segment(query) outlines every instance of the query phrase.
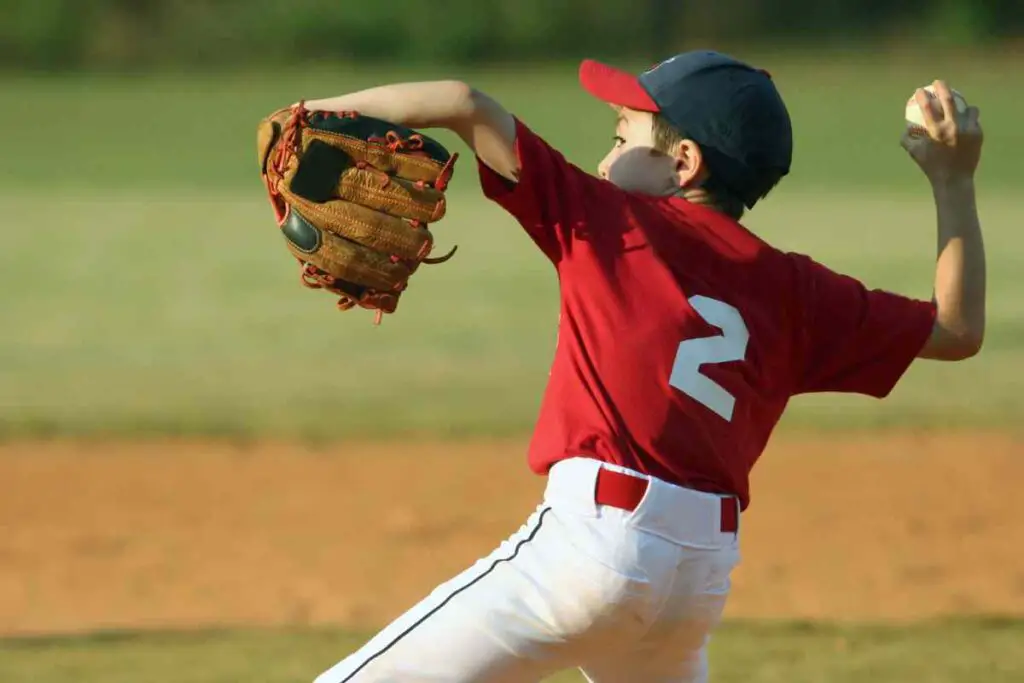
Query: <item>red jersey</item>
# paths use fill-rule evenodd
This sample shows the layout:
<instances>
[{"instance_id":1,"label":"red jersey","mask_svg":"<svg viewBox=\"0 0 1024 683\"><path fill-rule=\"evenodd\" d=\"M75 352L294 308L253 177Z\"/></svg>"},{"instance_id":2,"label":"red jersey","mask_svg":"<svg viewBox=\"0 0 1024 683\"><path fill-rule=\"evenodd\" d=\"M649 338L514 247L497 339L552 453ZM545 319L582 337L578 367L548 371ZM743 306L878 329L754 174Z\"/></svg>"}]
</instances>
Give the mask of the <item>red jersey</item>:
<instances>
[{"instance_id":1,"label":"red jersey","mask_svg":"<svg viewBox=\"0 0 1024 683\"><path fill-rule=\"evenodd\" d=\"M557 268L561 297L558 340L549 380L529 452L530 467L541 475L562 458L585 456L616 464L689 488L738 496L744 509L749 503L749 473L793 394L833 391L886 397L925 343L934 323L935 305L879 290L868 290L857 280L836 273L805 256L778 251L726 215L676 197L653 197L627 192L572 165L518 120L515 146L521 169L515 185L479 163L483 192L513 215Z\"/></svg>"}]
</instances>

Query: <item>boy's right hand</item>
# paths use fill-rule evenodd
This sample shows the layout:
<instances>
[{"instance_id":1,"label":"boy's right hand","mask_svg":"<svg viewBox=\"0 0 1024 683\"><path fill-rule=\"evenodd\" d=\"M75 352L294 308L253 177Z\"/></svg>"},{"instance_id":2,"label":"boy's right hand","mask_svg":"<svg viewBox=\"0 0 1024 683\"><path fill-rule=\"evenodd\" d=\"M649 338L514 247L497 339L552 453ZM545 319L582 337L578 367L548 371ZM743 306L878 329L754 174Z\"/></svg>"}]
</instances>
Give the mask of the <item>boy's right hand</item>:
<instances>
[{"instance_id":1,"label":"boy's right hand","mask_svg":"<svg viewBox=\"0 0 1024 683\"><path fill-rule=\"evenodd\" d=\"M933 184L942 182L972 179L979 162L983 141L983 133L979 120L979 108L970 106L962 116L958 116L952 93L944 81L939 80L933 83L937 98L931 98L923 88L916 91L915 98L921 110L927 136L912 136L909 130L903 133L901 144Z\"/></svg>"}]
</instances>

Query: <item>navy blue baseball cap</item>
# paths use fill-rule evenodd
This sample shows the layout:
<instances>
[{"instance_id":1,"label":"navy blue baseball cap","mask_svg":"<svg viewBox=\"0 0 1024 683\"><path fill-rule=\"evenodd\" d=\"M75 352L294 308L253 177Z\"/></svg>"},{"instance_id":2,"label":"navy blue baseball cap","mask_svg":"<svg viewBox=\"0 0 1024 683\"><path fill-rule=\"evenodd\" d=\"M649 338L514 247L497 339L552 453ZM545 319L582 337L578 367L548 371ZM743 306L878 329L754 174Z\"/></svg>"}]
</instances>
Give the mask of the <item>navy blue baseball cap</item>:
<instances>
[{"instance_id":1,"label":"navy blue baseball cap","mask_svg":"<svg viewBox=\"0 0 1024 683\"><path fill-rule=\"evenodd\" d=\"M593 60L585 60L580 67L580 83L590 94L610 104L658 114L684 136L699 145L711 175L711 183L721 183L751 208L790 170L793 143L791 122L788 111L769 73L721 53L712 51L689 51L670 58L637 76Z\"/></svg>"}]
</instances>

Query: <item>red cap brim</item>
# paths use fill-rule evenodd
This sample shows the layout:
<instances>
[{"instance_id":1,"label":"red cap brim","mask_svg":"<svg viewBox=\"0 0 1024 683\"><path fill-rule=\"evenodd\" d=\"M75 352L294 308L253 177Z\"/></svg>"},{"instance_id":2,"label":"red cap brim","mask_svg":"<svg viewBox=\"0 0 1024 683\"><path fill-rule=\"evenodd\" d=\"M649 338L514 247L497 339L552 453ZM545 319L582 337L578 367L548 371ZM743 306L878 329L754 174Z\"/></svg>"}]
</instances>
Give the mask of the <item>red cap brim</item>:
<instances>
[{"instance_id":1,"label":"red cap brim","mask_svg":"<svg viewBox=\"0 0 1024 683\"><path fill-rule=\"evenodd\" d=\"M658 112L660 108L640 84L636 76L599 62L592 60L583 60L579 70L579 77L582 87L595 97L610 104L648 112Z\"/></svg>"}]
</instances>

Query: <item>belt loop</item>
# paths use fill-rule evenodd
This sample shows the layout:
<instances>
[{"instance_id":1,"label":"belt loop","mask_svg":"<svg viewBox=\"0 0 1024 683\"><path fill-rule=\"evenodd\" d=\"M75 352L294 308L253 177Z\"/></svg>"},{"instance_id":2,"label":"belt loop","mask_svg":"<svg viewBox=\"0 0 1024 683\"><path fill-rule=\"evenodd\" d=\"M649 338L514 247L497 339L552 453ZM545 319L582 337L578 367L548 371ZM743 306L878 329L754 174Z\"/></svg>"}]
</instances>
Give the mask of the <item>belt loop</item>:
<instances>
[{"instance_id":1,"label":"belt loop","mask_svg":"<svg viewBox=\"0 0 1024 683\"><path fill-rule=\"evenodd\" d=\"M738 499L732 496L725 496L721 498L721 518L720 531L724 533L738 533L739 529L739 506Z\"/></svg>"},{"instance_id":2,"label":"belt loop","mask_svg":"<svg viewBox=\"0 0 1024 683\"><path fill-rule=\"evenodd\" d=\"M593 459L577 457L559 461L549 470L547 484L544 497L546 501L573 511L577 514L593 517L599 516L594 496L600 463Z\"/></svg>"}]
</instances>

